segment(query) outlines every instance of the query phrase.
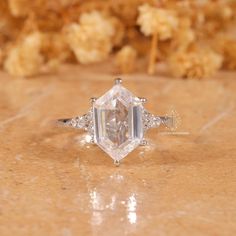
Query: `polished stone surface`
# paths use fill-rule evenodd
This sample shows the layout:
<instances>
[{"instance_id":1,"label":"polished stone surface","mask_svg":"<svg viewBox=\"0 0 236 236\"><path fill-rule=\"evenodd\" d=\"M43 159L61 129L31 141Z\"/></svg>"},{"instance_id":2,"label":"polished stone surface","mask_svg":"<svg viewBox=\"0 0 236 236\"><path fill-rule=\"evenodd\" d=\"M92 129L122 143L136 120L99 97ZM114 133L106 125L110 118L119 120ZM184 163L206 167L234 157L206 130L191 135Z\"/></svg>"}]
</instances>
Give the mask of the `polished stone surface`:
<instances>
[{"instance_id":1,"label":"polished stone surface","mask_svg":"<svg viewBox=\"0 0 236 236\"><path fill-rule=\"evenodd\" d=\"M0 72L0 202L0 236L51 235L55 236L100 235L106 236L141 235L187 235L236 235L236 162L235 158L236 148L236 114L235 110L236 96L236 82L234 73L221 73L211 80L180 80L168 78L164 72L159 72L162 76L150 77L140 73L123 77L125 86L133 93L148 99L146 106L148 110L156 114L165 114L173 106L181 116L182 124L174 135L163 129L147 131L149 146L139 147L122 160L120 167L115 167L113 163L101 149L86 142L89 138L78 130L53 126L52 120L86 113L90 104L88 98L101 96L113 82L115 76L109 64L86 67L63 67L57 75L44 75L30 79L11 78L4 73Z\"/></svg>"}]
</instances>

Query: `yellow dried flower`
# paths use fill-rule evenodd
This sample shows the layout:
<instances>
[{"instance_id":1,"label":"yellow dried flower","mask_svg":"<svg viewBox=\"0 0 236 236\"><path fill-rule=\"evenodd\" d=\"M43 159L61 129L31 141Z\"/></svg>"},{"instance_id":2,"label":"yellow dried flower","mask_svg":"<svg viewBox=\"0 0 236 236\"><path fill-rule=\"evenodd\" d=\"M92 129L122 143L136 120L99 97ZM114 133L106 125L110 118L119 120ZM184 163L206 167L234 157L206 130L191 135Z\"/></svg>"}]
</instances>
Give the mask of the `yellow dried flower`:
<instances>
[{"instance_id":1,"label":"yellow dried flower","mask_svg":"<svg viewBox=\"0 0 236 236\"><path fill-rule=\"evenodd\" d=\"M218 49L222 54L224 58L223 65L223 67L227 69L232 70L236 69L236 39L235 39L228 37L222 37L222 36L216 41L218 41L217 44Z\"/></svg>"},{"instance_id":2,"label":"yellow dried flower","mask_svg":"<svg viewBox=\"0 0 236 236\"><path fill-rule=\"evenodd\" d=\"M115 33L114 25L98 11L94 11L90 13L85 13L81 15L80 20L80 24L75 23L71 24L66 27L66 38L69 46L74 53L77 59L80 63L85 64L102 61L108 56L112 48L112 44L111 40Z\"/></svg>"},{"instance_id":3,"label":"yellow dried flower","mask_svg":"<svg viewBox=\"0 0 236 236\"><path fill-rule=\"evenodd\" d=\"M3 51L0 47L0 68L2 66L3 60Z\"/></svg>"},{"instance_id":4,"label":"yellow dried flower","mask_svg":"<svg viewBox=\"0 0 236 236\"><path fill-rule=\"evenodd\" d=\"M178 29L175 33L174 38L173 36L172 46L171 50L185 50L195 41L196 37L194 30L191 27L191 23L189 19L188 18L184 18L179 20L179 25Z\"/></svg>"},{"instance_id":5,"label":"yellow dried flower","mask_svg":"<svg viewBox=\"0 0 236 236\"><path fill-rule=\"evenodd\" d=\"M16 17L20 17L25 16L29 13L30 9L30 4L28 0L8 0L9 9L12 15Z\"/></svg>"},{"instance_id":6,"label":"yellow dried flower","mask_svg":"<svg viewBox=\"0 0 236 236\"><path fill-rule=\"evenodd\" d=\"M117 18L113 17L110 17L109 20L112 24L114 29L115 29L115 33L113 34L112 41L113 46L120 46L122 43L123 39L125 35L125 27L123 23Z\"/></svg>"},{"instance_id":7,"label":"yellow dried flower","mask_svg":"<svg viewBox=\"0 0 236 236\"><path fill-rule=\"evenodd\" d=\"M179 24L178 28L175 32L171 40L165 41L161 41L159 42L158 59L162 61L169 57L173 52L180 51L186 51L190 47L193 45L197 38L195 34L195 32L191 27L191 21L187 18L183 17L185 18L179 18Z\"/></svg>"},{"instance_id":8,"label":"yellow dried flower","mask_svg":"<svg viewBox=\"0 0 236 236\"><path fill-rule=\"evenodd\" d=\"M130 73L134 71L137 55L137 54L136 50L132 47L128 45L125 45L116 55L116 64L120 71L124 74Z\"/></svg>"},{"instance_id":9,"label":"yellow dried flower","mask_svg":"<svg viewBox=\"0 0 236 236\"><path fill-rule=\"evenodd\" d=\"M51 71L56 71L63 62L68 61L73 58L74 60L72 53L67 44L63 34L57 33L44 33L42 36L42 43L41 52L44 57L45 66L43 68L45 72Z\"/></svg>"},{"instance_id":10,"label":"yellow dried flower","mask_svg":"<svg viewBox=\"0 0 236 236\"><path fill-rule=\"evenodd\" d=\"M211 76L214 73L221 67L222 63L222 56L210 50L197 49L199 50L189 51L180 51L171 55L169 59L169 66L173 75L177 77L190 78L203 78Z\"/></svg>"},{"instance_id":11,"label":"yellow dried flower","mask_svg":"<svg viewBox=\"0 0 236 236\"><path fill-rule=\"evenodd\" d=\"M65 38L63 34L59 33L44 33L42 37L42 47L41 51L44 57L46 62L52 60L56 60L60 62L66 61L66 60L70 58L72 53L71 52L68 46Z\"/></svg>"},{"instance_id":12,"label":"yellow dried flower","mask_svg":"<svg viewBox=\"0 0 236 236\"><path fill-rule=\"evenodd\" d=\"M17 19L12 17L10 12L9 10L8 3L6 0L2 1L2 0L0 2L0 46L3 47L5 46L4 43L8 43L9 41L14 39L17 37L22 26L23 20L21 19Z\"/></svg>"},{"instance_id":13,"label":"yellow dried flower","mask_svg":"<svg viewBox=\"0 0 236 236\"><path fill-rule=\"evenodd\" d=\"M0 0L3 1L8 1L8 4L11 12L13 16L18 17L23 17L29 14L41 15L43 13L59 12L81 1L82 0ZM50 21L49 24L51 23Z\"/></svg>"},{"instance_id":14,"label":"yellow dried flower","mask_svg":"<svg viewBox=\"0 0 236 236\"><path fill-rule=\"evenodd\" d=\"M136 25L136 21L138 14L138 8L139 6L144 4L145 3L151 5L155 5L157 4L157 0L116 0L114 5L114 0L109 0L109 4L111 8L112 13L119 17L128 27L133 27Z\"/></svg>"},{"instance_id":15,"label":"yellow dried flower","mask_svg":"<svg viewBox=\"0 0 236 236\"><path fill-rule=\"evenodd\" d=\"M158 39L161 40L165 40L170 39L173 35L174 32L178 25L178 19L173 11L165 9L161 9L153 7L147 4L146 4L139 6L139 15L137 20L137 24L141 26L141 31L144 35L148 36L152 35L152 39L151 46L149 61L148 69L148 73L152 75L155 71L155 63L157 55L157 45Z\"/></svg>"},{"instance_id":16,"label":"yellow dried flower","mask_svg":"<svg viewBox=\"0 0 236 236\"><path fill-rule=\"evenodd\" d=\"M214 49L223 56L223 67L227 69L236 69L236 58L235 39L228 39L228 34L235 35L236 5L236 0L204 0L200 1L186 0L179 1L173 0L89 0L85 1L79 0L0 0L0 64L17 75L28 75L41 72L40 65L47 71L57 67L64 61L71 62L76 60L84 64L102 61L106 59L113 49L122 48L116 55L118 67L124 72L131 71L129 64L131 58L125 66L125 56L132 58L131 50L127 50L127 46L133 48L139 57L146 57L149 52L148 74L154 74L156 67L156 61L165 61L169 58L178 60L183 57L184 64L190 57L190 65L188 70L186 66L174 62L174 71L178 71L175 66L179 67L183 70L180 74L186 77L194 76L199 77L209 73L203 65L199 58L204 52L198 49L191 49L197 42L204 46L215 45ZM29 47L34 48L30 54L24 42L32 32L41 32L40 47L35 45ZM217 60L213 60L208 68L213 68ZM213 54L207 51L203 58ZM216 42L220 34L222 37L219 42ZM22 51L27 51L27 56L23 55ZM13 60L17 63L7 63ZM25 61L30 61L29 66Z\"/></svg>"},{"instance_id":17,"label":"yellow dried flower","mask_svg":"<svg viewBox=\"0 0 236 236\"><path fill-rule=\"evenodd\" d=\"M233 9L229 6L225 5L227 6L225 6L222 8L221 13L222 19L226 20L230 19L234 16Z\"/></svg>"},{"instance_id":18,"label":"yellow dried flower","mask_svg":"<svg viewBox=\"0 0 236 236\"><path fill-rule=\"evenodd\" d=\"M234 46L230 47L229 47L225 50L224 59L224 68L231 70L236 70L236 42L234 42Z\"/></svg>"},{"instance_id":19,"label":"yellow dried flower","mask_svg":"<svg viewBox=\"0 0 236 236\"><path fill-rule=\"evenodd\" d=\"M149 4L144 4L139 7L139 16L137 20L138 25L140 25L142 33L147 36L154 35L152 34L157 33L160 40L165 40L171 38L173 35L174 30L177 28L178 24L178 19L175 14L174 11L165 9L157 8L147 5Z\"/></svg>"},{"instance_id":20,"label":"yellow dried flower","mask_svg":"<svg viewBox=\"0 0 236 236\"><path fill-rule=\"evenodd\" d=\"M21 41L15 45L12 46L9 51L5 60L4 65L5 70L12 75L17 76L31 76L37 74L40 70L41 67L43 63L43 58L41 54L40 55L41 41L41 34L37 32L31 34L27 36Z\"/></svg>"},{"instance_id":21,"label":"yellow dried flower","mask_svg":"<svg viewBox=\"0 0 236 236\"><path fill-rule=\"evenodd\" d=\"M137 52L138 56L142 57L146 56L147 53L150 48L150 40L146 37L139 31L137 29L131 28L126 31L126 39L129 45L131 45Z\"/></svg>"}]
</instances>

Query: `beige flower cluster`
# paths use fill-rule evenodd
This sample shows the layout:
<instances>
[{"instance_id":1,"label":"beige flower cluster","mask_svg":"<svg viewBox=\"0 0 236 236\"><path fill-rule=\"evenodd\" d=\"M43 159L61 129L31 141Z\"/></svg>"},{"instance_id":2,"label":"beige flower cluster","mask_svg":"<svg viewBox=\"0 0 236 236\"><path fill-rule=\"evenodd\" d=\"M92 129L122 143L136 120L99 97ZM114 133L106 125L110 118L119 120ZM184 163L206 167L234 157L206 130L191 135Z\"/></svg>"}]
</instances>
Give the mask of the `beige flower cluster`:
<instances>
[{"instance_id":1,"label":"beige flower cluster","mask_svg":"<svg viewBox=\"0 0 236 236\"><path fill-rule=\"evenodd\" d=\"M69 46L74 53L78 61L82 64L87 64L101 61L107 58L110 53L112 49L112 38L115 33L115 28L111 20L105 18L103 15L96 11L92 11L91 13L83 13L80 17L79 23L73 23L67 26L65 30L65 35Z\"/></svg>"},{"instance_id":2,"label":"beige flower cluster","mask_svg":"<svg viewBox=\"0 0 236 236\"><path fill-rule=\"evenodd\" d=\"M216 48L221 55L223 55L223 68L226 69L232 70L236 70L236 39L228 38L226 37L221 35L218 39L215 39L216 43Z\"/></svg>"},{"instance_id":3,"label":"beige flower cluster","mask_svg":"<svg viewBox=\"0 0 236 236\"><path fill-rule=\"evenodd\" d=\"M5 70L7 71L11 74L17 76L29 76L38 73L43 63L43 58L41 54L40 53L41 43L42 41L40 33L34 33L26 37L14 47L10 48L9 52L7 54L6 61L5 59L4 66Z\"/></svg>"},{"instance_id":4,"label":"beige flower cluster","mask_svg":"<svg viewBox=\"0 0 236 236\"><path fill-rule=\"evenodd\" d=\"M152 74L158 74L157 63L165 63L169 65L169 71L173 76L188 78L203 78L212 76L216 71L222 68L232 70L236 69L236 40L235 36L236 20L236 0L209 0L199 1L185 0L181 1L171 0L89 0L85 1L77 0L5 0L0 2L0 68L15 76L24 76L28 77L56 69L63 63L72 63L89 64L104 61L111 55L115 55L115 64L120 73L132 73L138 61L148 60L147 73Z\"/></svg>"},{"instance_id":5,"label":"beige flower cluster","mask_svg":"<svg viewBox=\"0 0 236 236\"><path fill-rule=\"evenodd\" d=\"M222 56L213 51L205 49L197 49L199 50L194 49L196 50L182 52L182 51L175 53L172 54L169 59L169 63L170 71L171 69L173 75L177 77L190 78L202 78L206 77L210 75L220 68L222 64Z\"/></svg>"},{"instance_id":6,"label":"beige flower cluster","mask_svg":"<svg viewBox=\"0 0 236 236\"><path fill-rule=\"evenodd\" d=\"M137 24L140 25L140 29L142 33L146 36L149 36L154 34L157 33L160 40L166 40L172 37L173 35L173 31L177 28L178 24L178 19L176 16L174 11L155 7L153 7L147 4L146 4L139 6L139 16L137 20Z\"/></svg>"},{"instance_id":7,"label":"beige flower cluster","mask_svg":"<svg viewBox=\"0 0 236 236\"><path fill-rule=\"evenodd\" d=\"M133 72L135 68L135 64L137 56L137 54L136 50L132 47L128 45L126 45L120 50L119 50L116 56L116 64L119 70L127 74Z\"/></svg>"}]
</instances>

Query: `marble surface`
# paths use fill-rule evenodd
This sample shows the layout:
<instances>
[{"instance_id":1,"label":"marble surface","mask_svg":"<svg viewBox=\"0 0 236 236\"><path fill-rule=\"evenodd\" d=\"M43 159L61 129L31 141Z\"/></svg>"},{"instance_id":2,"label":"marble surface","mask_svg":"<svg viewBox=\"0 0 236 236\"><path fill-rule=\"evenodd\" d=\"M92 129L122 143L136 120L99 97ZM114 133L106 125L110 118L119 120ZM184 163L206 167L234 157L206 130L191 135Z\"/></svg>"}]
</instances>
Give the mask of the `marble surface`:
<instances>
[{"instance_id":1,"label":"marble surface","mask_svg":"<svg viewBox=\"0 0 236 236\"><path fill-rule=\"evenodd\" d=\"M53 120L85 113L90 105L89 100L91 96L100 96L112 86L114 75L111 70L107 72L108 64L89 67L64 67L55 75L44 75L29 79L12 78L1 71L0 76L0 201L0 236L7 236L40 236L45 235L49 236L124 235L215 235L236 235L236 114L235 110L236 96L236 74L223 72L211 80L180 80L167 78L164 72L160 77L149 77L140 73L123 77L125 86L139 96L148 98L147 108L155 114L164 114L173 108L180 114L182 123L174 135L165 130L150 130L147 135L149 143L148 147L140 147L123 160L120 167L115 167L111 158L97 147L86 143L86 135L81 131L54 126Z\"/></svg>"}]
</instances>

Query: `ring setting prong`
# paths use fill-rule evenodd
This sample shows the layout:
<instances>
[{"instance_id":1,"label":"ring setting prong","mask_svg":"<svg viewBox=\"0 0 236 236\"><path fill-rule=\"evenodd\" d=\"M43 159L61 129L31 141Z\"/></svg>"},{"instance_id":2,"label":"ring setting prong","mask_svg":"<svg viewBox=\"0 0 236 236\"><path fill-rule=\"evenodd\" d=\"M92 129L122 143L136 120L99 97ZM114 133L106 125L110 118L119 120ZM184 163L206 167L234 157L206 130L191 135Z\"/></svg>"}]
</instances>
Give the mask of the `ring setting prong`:
<instances>
[{"instance_id":1,"label":"ring setting prong","mask_svg":"<svg viewBox=\"0 0 236 236\"><path fill-rule=\"evenodd\" d=\"M118 160L114 160L115 167L116 165L118 167L120 165L120 161Z\"/></svg>"},{"instance_id":2,"label":"ring setting prong","mask_svg":"<svg viewBox=\"0 0 236 236\"><path fill-rule=\"evenodd\" d=\"M90 99L90 100L92 104L96 102L97 98L93 97L91 98Z\"/></svg>"},{"instance_id":3,"label":"ring setting prong","mask_svg":"<svg viewBox=\"0 0 236 236\"><path fill-rule=\"evenodd\" d=\"M123 84L122 83L122 79L120 78L116 78L115 81L115 85Z\"/></svg>"},{"instance_id":4,"label":"ring setting prong","mask_svg":"<svg viewBox=\"0 0 236 236\"><path fill-rule=\"evenodd\" d=\"M140 145L142 146L146 146L148 143L146 139L142 139L144 140L141 140Z\"/></svg>"},{"instance_id":5,"label":"ring setting prong","mask_svg":"<svg viewBox=\"0 0 236 236\"><path fill-rule=\"evenodd\" d=\"M147 101L147 99L142 97L139 98L139 99L142 103L146 103Z\"/></svg>"}]
</instances>

